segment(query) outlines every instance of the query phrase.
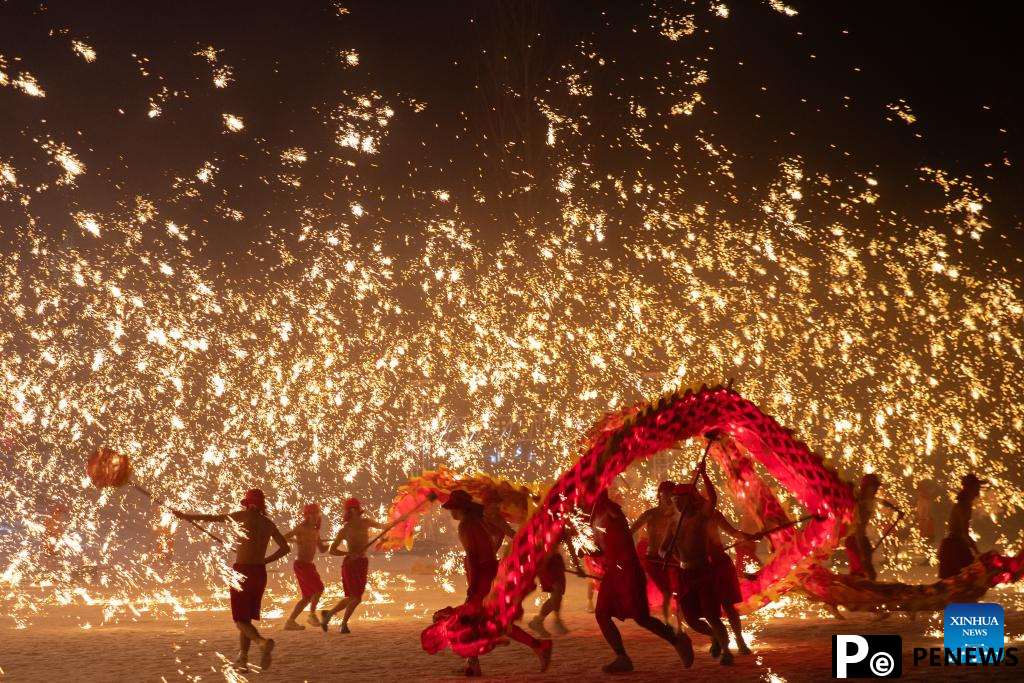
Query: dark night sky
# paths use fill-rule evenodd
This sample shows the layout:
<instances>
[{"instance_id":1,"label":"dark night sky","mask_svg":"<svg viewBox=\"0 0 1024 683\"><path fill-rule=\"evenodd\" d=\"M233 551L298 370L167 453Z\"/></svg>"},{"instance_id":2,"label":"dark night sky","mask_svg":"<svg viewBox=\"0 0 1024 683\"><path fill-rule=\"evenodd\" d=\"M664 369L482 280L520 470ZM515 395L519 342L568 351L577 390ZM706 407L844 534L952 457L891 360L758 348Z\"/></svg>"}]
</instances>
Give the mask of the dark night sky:
<instances>
[{"instance_id":1,"label":"dark night sky","mask_svg":"<svg viewBox=\"0 0 1024 683\"><path fill-rule=\"evenodd\" d=\"M297 220L297 206L319 205L327 213L349 204L348 190L359 187L366 201L389 205L387 230L405 234L402 220L420 215L419 199L437 187L450 187L464 214L485 233L509 230L508 212L545 211L494 200L483 206L468 199L475 190L491 195L507 187L516 163L544 174L543 159L503 158L493 106L513 120L521 111L489 85L494 76L517 88L525 83L544 94L563 63L580 61L580 40L614 62L599 76L618 96L657 97L650 74L676 72L674 64L697 64L708 70L711 81L701 89L704 102L691 117L676 117L660 134L667 145L706 130L736 154L743 181L755 187L776 174L780 159L800 153L810 169L833 173L872 172L899 202L918 202L917 190L894 191L913 180L923 165L970 177L993 199L991 246L1019 248L1024 202L1018 161L1024 102L1018 78L1024 63L1015 25L1005 17L1005 3L979 2L964 6L930 2L793 2L800 15L788 18L759 2L731 2L729 20L710 18L703 3L631 2L347 2L348 14L338 17L332 3L38 2L0 1L0 49L11 75L28 69L47 90L46 98L30 98L12 88L0 89L0 156L13 160L24 180L44 171L37 140L47 135L72 145L90 169L74 191L51 192L32 208L35 216L63 231L73 210L123 202L136 193L165 193L176 175L189 176L208 158L218 159L221 197L244 210L247 220L233 224L203 206L177 206L217 253L246 249L266 235L267 225L283 227ZM333 103L374 90L399 111L380 154L350 170L331 162L333 144L323 123ZM268 184L264 157L290 145L311 150L300 199ZM700 13L700 31L677 42L650 40L650 16L675 7ZM544 122L532 109L505 133L527 156L544 132ZM235 81L224 91L212 88L209 63L191 54L207 44L223 50L222 61L233 68ZM907 100L919 121L910 127L885 110L887 103ZM70 39L83 40L98 51L97 63L89 64L71 54ZM245 135L225 135L220 112L236 113L246 121ZM530 34L529 56L509 72L501 71L502 56L519 50ZM146 118L147 103L165 84L171 93L157 119ZM611 138L625 123L610 105L606 119L593 123ZM339 68L338 50L356 49L361 61L358 69ZM611 167L633 165L637 159L610 151L599 161ZM669 155L648 164L648 173L671 175ZM7 206L0 215L4 221L21 221L17 210ZM411 114L411 100L427 103L423 113ZM592 110L602 111L599 93Z\"/></svg>"}]
</instances>

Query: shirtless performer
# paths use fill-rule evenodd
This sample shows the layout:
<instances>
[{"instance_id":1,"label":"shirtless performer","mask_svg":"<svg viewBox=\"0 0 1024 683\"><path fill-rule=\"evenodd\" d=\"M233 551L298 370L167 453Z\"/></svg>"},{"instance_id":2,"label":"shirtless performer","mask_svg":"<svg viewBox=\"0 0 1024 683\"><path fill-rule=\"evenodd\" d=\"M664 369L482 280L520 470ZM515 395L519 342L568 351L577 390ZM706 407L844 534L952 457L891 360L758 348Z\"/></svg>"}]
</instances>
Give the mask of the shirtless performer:
<instances>
[{"instance_id":1,"label":"shirtless performer","mask_svg":"<svg viewBox=\"0 0 1024 683\"><path fill-rule=\"evenodd\" d=\"M946 537L942 540L939 550L939 578L943 579L955 576L963 569L971 564L979 552L976 544L970 533L970 528L973 504L980 494L981 490L988 482L971 473L961 479L961 489L949 514Z\"/></svg>"},{"instance_id":2,"label":"shirtless performer","mask_svg":"<svg viewBox=\"0 0 1024 683\"><path fill-rule=\"evenodd\" d=\"M637 624L674 646L686 669L693 665L693 649L691 639L684 633L676 634L672 627L650 615L646 589L646 578L634 545L627 521L621 507L610 500L606 491L602 491L595 501L591 514L591 525L594 531L594 540L605 571L598 595L595 616L602 634L615 653L616 658L602 668L605 673L625 673L633 671L632 659L626 653L620 632L613 620L633 619Z\"/></svg>"},{"instance_id":3,"label":"shirtless performer","mask_svg":"<svg viewBox=\"0 0 1024 683\"><path fill-rule=\"evenodd\" d=\"M862 477L857 494L853 531L845 540L850 575L863 577L875 582L877 573L873 563L873 546L867 535L868 525L876 514L877 504L888 507L902 517L902 512L891 502L877 498L877 492L881 485L880 479L877 474L869 473Z\"/></svg>"},{"instance_id":4,"label":"shirtless performer","mask_svg":"<svg viewBox=\"0 0 1024 683\"><path fill-rule=\"evenodd\" d=\"M584 574L567 532L564 529L561 539L545 556L537 567L536 576L542 591L549 594L548 599L543 603L537 616L529 622L529 628L543 638L547 638L551 636L544 625L544 621L549 614L554 614L552 629L557 635L565 635L568 631L560 617L561 607L566 589L566 567L561 551L563 545L567 548L577 574Z\"/></svg>"},{"instance_id":5,"label":"shirtless performer","mask_svg":"<svg viewBox=\"0 0 1024 683\"><path fill-rule=\"evenodd\" d=\"M297 619L308 604L309 608L308 624L318 627L320 623L316 616L317 605L324 590L324 585L314 562L317 553L327 552L328 546L319 536L322 518L320 506L316 504L308 504L303 509L303 521L284 536L287 540L295 539L297 547L297 557L293 563L293 568L300 590L301 597L284 626L284 630L304 630L305 626L298 623Z\"/></svg>"},{"instance_id":6,"label":"shirtless performer","mask_svg":"<svg viewBox=\"0 0 1024 683\"><path fill-rule=\"evenodd\" d=\"M684 622L694 630L710 637L718 644L721 654L720 664L731 665L735 659L728 648L728 636L720 617L721 602L717 596L713 571L710 563L709 528L714 522L714 508L689 484L681 484L676 487L675 503L680 512L679 528L671 531L661 552L676 563L669 566L680 614L678 616L680 624ZM706 464L702 462L701 471L705 474Z\"/></svg>"},{"instance_id":7,"label":"shirtless performer","mask_svg":"<svg viewBox=\"0 0 1024 683\"><path fill-rule=\"evenodd\" d=\"M320 625L323 631L327 633L329 620L339 611L346 610L338 633L349 634L348 622L356 608L361 602L365 591L368 575L368 558L365 554L369 548L369 530L383 528L380 524L364 517L360 502L355 498L349 498L345 503L345 520L329 549L331 555L344 556L342 567L342 579L345 596L331 610L320 610ZM346 544L347 552L338 549L343 540Z\"/></svg>"},{"instance_id":8,"label":"shirtless performer","mask_svg":"<svg viewBox=\"0 0 1024 683\"><path fill-rule=\"evenodd\" d=\"M466 603L479 607L488 593L498 570L498 561L491 531L484 518L484 507L475 502L466 491L460 489L452 492L442 507L451 512L453 519L459 522L458 529L460 541L466 553L464 563L468 587ZM546 671L550 664L552 652L551 640L539 640L532 637L515 624L511 624L506 632L508 637L529 647L539 658L542 672ZM474 656L467 659L464 674L469 677L478 677L482 675L479 658Z\"/></svg>"},{"instance_id":9,"label":"shirtless performer","mask_svg":"<svg viewBox=\"0 0 1024 683\"><path fill-rule=\"evenodd\" d=\"M704 467L701 472L709 504L713 511L709 527L709 558L714 580L715 591L735 637L738 651L744 655L750 655L751 651L744 640L741 621L736 604L742 601L737 569L732 559L725 549L721 537L722 530L734 539L755 543L759 536L741 531L733 526L729 521L717 508L717 493ZM711 646L712 657L719 657L719 645L716 639Z\"/></svg>"},{"instance_id":10,"label":"shirtless performer","mask_svg":"<svg viewBox=\"0 0 1024 683\"><path fill-rule=\"evenodd\" d=\"M500 506L500 496L496 491L490 490L484 494L484 510L483 515L484 521L495 548L495 553L499 552L506 538L514 538L515 531L501 513Z\"/></svg>"},{"instance_id":11,"label":"shirtless performer","mask_svg":"<svg viewBox=\"0 0 1024 683\"><path fill-rule=\"evenodd\" d=\"M266 505L263 490L253 488L247 491L241 502L243 510L225 514L192 514L171 510L174 515L185 520L222 522L230 520L238 525L240 532L233 569L243 577L239 588L230 588L230 601L233 620L240 634L240 654L234 665L242 672L248 671L248 655L251 642L255 642L262 651L259 667L262 672L270 668L275 641L262 637L251 621L259 620L262 597L267 583L266 566L287 555L291 551L288 543L276 526L266 515ZM279 547L271 556L266 556L267 547L272 538Z\"/></svg>"},{"instance_id":12,"label":"shirtless performer","mask_svg":"<svg viewBox=\"0 0 1024 683\"><path fill-rule=\"evenodd\" d=\"M670 528L674 527L678 514L673 499L673 492L677 483L670 481L662 481L658 488L658 505L645 511L629 528L634 536L644 527L646 536L646 550L641 558L641 563L648 576L662 594L662 605L663 621L668 623L671 608L672 594L669 576L665 563L657 554L660 549Z\"/></svg>"}]
</instances>

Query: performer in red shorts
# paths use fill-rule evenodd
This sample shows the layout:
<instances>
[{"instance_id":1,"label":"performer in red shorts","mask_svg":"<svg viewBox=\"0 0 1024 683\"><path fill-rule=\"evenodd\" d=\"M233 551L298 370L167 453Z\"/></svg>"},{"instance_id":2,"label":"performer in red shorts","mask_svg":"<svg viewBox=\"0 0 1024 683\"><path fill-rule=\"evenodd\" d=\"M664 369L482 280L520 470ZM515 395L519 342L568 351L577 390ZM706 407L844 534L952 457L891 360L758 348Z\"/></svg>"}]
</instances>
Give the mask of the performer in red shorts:
<instances>
[{"instance_id":1,"label":"performer in red shorts","mask_svg":"<svg viewBox=\"0 0 1024 683\"><path fill-rule=\"evenodd\" d=\"M529 622L529 628L543 638L547 638L551 636L544 625L544 620L550 614L554 615L552 629L556 634L563 635L569 632L560 618L561 605L566 589L566 566L561 551L561 545L566 547L575 566L577 573L582 574L582 570L567 533L564 530L560 542L542 559L536 570L536 577L540 584L542 591L549 594L549 598L545 601L536 617Z\"/></svg>"},{"instance_id":2,"label":"performer in red shorts","mask_svg":"<svg viewBox=\"0 0 1024 683\"><path fill-rule=\"evenodd\" d=\"M947 535L940 544L939 555L939 578L943 579L955 576L974 561L979 552L976 544L970 533L970 526L974 502L980 494L982 487L987 485L988 481L979 479L975 474L971 473L961 479L961 490L957 495L955 503L950 511L947 526Z\"/></svg>"},{"instance_id":3,"label":"performer in red shorts","mask_svg":"<svg viewBox=\"0 0 1024 683\"><path fill-rule=\"evenodd\" d=\"M708 505L712 510L710 521L708 527L709 560L714 582L714 590L736 638L737 650L744 655L752 654L743 637L741 620L736 606L742 599L738 574L734 562L725 549L721 537L722 530L733 538L748 542L755 542L760 537L738 530L717 508L717 494L705 468L701 473L708 496ZM718 640L713 640L711 648L711 656L718 657L720 653Z\"/></svg>"},{"instance_id":4,"label":"performer in red shorts","mask_svg":"<svg viewBox=\"0 0 1024 683\"><path fill-rule=\"evenodd\" d=\"M329 550L330 554L344 557L341 570L343 587L345 595L332 609L321 611L321 628L325 633L328 628L328 622L338 611L345 610L339 633L350 634L348 623L357 606L361 603L366 586L368 575L368 558L365 553L369 550L369 530L382 528L380 524L365 517L359 501L355 498L349 498L345 503L345 522L337 534ZM346 542L347 552L338 549L342 541Z\"/></svg>"},{"instance_id":5,"label":"performer in red shorts","mask_svg":"<svg viewBox=\"0 0 1024 683\"><path fill-rule=\"evenodd\" d=\"M321 626L316 614L318 602L324 590L324 586L314 561L317 553L327 552L328 545L320 538L320 531L322 515L318 504L308 504L303 509L303 521L284 536L290 540L295 539L297 546L297 557L294 561L293 568L300 591L300 599L294 608L289 618L284 625L284 630L304 630L304 626L298 623L297 619L308 604L309 608L308 623L313 626Z\"/></svg>"},{"instance_id":6,"label":"performer in red shorts","mask_svg":"<svg viewBox=\"0 0 1024 683\"><path fill-rule=\"evenodd\" d=\"M251 642L255 642L262 650L260 669L265 671L271 666L271 656L275 643L273 639L263 638L251 622L260 619L261 602L267 581L266 566L290 553L289 545L274 523L266 516L265 494L259 489L250 489L240 502L243 510L227 514L189 514L172 510L173 514L186 520L219 522L230 519L241 527L233 569L243 576L239 589L232 586L230 593L232 617L240 634L240 654L234 665L241 671L248 671L248 654ZM272 538L279 547L271 556L266 556L266 550Z\"/></svg>"},{"instance_id":7,"label":"performer in red shorts","mask_svg":"<svg viewBox=\"0 0 1024 683\"><path fill-rule=\"evenodd\" d=\"M678 514L673 499L673 494L676 484L671 481L662 481L658 488L658 505L645 511L629 528L634 537L643 527L646 537L641 544L646 540L645 551L642 555L641 561L645 571L662 595L662 604L663 620L668 624L672 593L669 574L665 563L658 553L670 528L674 526Z\"/></svg>"},{"instance_id":8,"label":"performer in red shorts","mask_svg":"<svg viewBox=\"0 0 1024 683\"><path fill-rule=\"evenodd\" d=\"M671 627L650 615L646 589L646 578L634 545L627 520L620 506L610 500L606 491L602 491L596 499L591 515L591 523L598 552L604 571L596 605L596 619L603 635L616 654L616 659L603 667L605 673L621 673L633 671L633 664L625 649L620 632L612 620L632 619L638 624L674 646L685 667L691 666L693 661L693 648L689 637L684 632L677 635Z\"/></svg>"},{"instance_id":9,"label":"performer in red shorts","mask_svg":"<svg viewBox=\"0 0 1024 683\"><path fill-rule=\"evenodd\" d=\"M489 592L499 566L490 527L485 523L483 506L473 501L471 496L465 490L454 490L442 507L450 511L454 520L459 522L458 530L460 540L466 553L464 563L467 581L467 603L479 607ZM552 644L550 640L537 640L513 623L506 632L511 639L524 644L531 648L540 660L542 672L547 670L551 662ZM466 676L477 677L482 675L479 657L468 657L464 672Z\"/></svg>"},{"instance_id":10,"label":"performer in red shorts","mask_svg":"<svg viewBox=\"0 0 1024 683\"><path fill-rule=\"evenodd\" d=\"M709 527L712 522L713 510L708 501L701 496L691 484L679 484L676 489L675 503L680 512L679 527L669 534L662 552L676 563L668 565L680 613L679 618L697 632L710 636L719 646L721 653L720 663L724 665L733 664L734 658L728 647L728 638L726 630L720 619L720 601L715 590L715 583L709 559Z\"/></svg>"}]
</instances>

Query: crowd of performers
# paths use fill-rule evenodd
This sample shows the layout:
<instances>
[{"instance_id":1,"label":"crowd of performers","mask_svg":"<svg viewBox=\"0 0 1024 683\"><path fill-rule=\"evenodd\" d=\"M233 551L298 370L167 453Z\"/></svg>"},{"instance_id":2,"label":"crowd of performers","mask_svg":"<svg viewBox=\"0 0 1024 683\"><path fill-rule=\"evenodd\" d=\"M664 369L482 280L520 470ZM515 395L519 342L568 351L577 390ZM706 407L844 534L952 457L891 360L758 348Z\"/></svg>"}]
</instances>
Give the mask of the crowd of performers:
<instances>
[{"instance_id":1,"label":"crowd of performers","mask_svg":"<svg viewBox=\"0 0 1024 683\"><path fill-rule=\"evenodd\" d=\"M855 514L851 532L844 542L850 574L873 581L878 577L874 564L874 552L904 516L903 512L890 502L877 496L882 481L877 474L870 473L863 476L857 490ZM939 546L939 578L943 579L955 576L964 568L971 564L979 553L976 543L970 533L970 524L975 502L988 482L980 479L972 473L961 478L961 486L949 514L946 534ZM915 520L919 534L927 543L935 542L935 524L930 490L926 482L921 482L917 489ZM879 505L894 511L897 516L880 535L880 540L873 545L868 536L868 527L877 514Z\"/></svg>"},{"instance_id":2,"label":"crowd of performers","mask_svg":"<svg viewBox=\"0 0 1024 683\"><path fill-rule=\"evenodd\" d=\"M630 672L634 668L615 622L630 619L671 646L687 669L694 663L694 647L683 625L711 639L710 655L726 666L734 661L723 613L731 629L740 654L750 654L737 608L742 599L737 568L722 541L722 532L732 537L743 570L756 560L755 545L767 532L737 529L717 508L717 495L703 462L698 471L702 485L660 482L657 506L645 511L631 525L622 508L603 491L588 512L596 549L579 557L571 541L572 525L540 561L535 572L542 591L549 595L538 613L527 625L539 639L513 623L504 634L505 642L515 641L528 647L538 658L541 672L547 670L552 658L551 633L567 633L560 615L568 571L561 549L564 545L576 574L590 578L587 604L615 658L602 668L607 673ZM297 546L293 569L301 596L284 625L284 630L305 630L299 619L308 610L307 625L327 631L329 622L342 612L339 632L350 633L349 621L363 598L367 582L371 530L385 527L366 516L360 502L352 497L344 503L344 523L329 545L321 536L322 511L316 503L304 506L301 522L284 535L268 516L263 491L251 488L241 501L241 510L225 514L192 514L176 511L175 516L192 521L235 522L240 530L234 567L242 580L230 592L232 618L239 633L240 651L234 666L247 672L251 643L260 648L260 670L270 668L275 641L262 635L255 627L267 581L266 566L291 553L290 540ZM467 584L466 604L479 608L498 573L500 548L515 532L500 514L498 500L475 501L467 491L454 490L442 505L457 522ZM939 549L940 577L954 576L979 554L970 532L972 506L986 482L967 474L949 516L948 532ZM867 529L878 504L896 508L877 497L881 481L875 474L867 474L858 488L856 515L846 546L851 574L873 581L876 577ZM343 557L341 569L344 597L329 609L317 609L325 588L314 561L319 552ZM661 619L652 616L648 596L648 580L661 596ZM468 658L463 672L468 676L481 676L479 657ZM916 523L923 528L935 525L928 511L919 506ZM278 548L267 556L271 539Z\"/></svg>"}]
</instances>

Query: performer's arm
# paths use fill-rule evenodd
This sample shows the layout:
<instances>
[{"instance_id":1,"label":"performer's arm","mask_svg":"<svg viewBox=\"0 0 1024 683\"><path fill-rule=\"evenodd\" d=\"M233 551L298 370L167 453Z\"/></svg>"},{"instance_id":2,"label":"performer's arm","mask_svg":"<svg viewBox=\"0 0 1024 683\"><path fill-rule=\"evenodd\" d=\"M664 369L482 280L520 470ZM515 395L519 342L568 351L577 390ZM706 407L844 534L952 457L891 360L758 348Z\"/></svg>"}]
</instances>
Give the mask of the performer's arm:
<instances>
[{"instance_id":1,"label":"performer's arm","mask_svg":"<svg viewBox=\"0 0 1024 683\"><path fill-rule=\"evenodd\" d=\"M733 539L750 541L755 540L755 536L736 528L720 511L716 511L713 518L719 529L723 531Z\"/></svg>"},{"instance_id":2,"label":"performer's arm","mask_svg":"<svg viewBox=\"0 0 1024 683\"><path fill-rule=\"evenodd\" d=\"M644 526L651 515L653 510L649 509L643 513L630 526L630 533L635 536Z\"/></svg>"},{"instance_id":3,"label":"performer's arm","mask_svg":"<svg viewBox=\"0 0 1024 683\"><path fill-rule=\"evenodd\" d=\"M211 514L189 513L171 509L170 512L175 516L181 519L192 521L199 521L222 522L227 520L230 516L229 514Z\"/></svg>"},{"instance_id":4,"label":"performer's arm","mask_svg":"<svg viewBox=\"0 0 1024 683\"><path fill-rule=\"evenodd\" d=\"M268 521L271 526L271 538L278 544L278 549L264 560L264 564L270 564L285 556L290 553L290 546L285 538L274 524Z\"/></svg>"},{"instance_id":5,"label":"performer's arm","mask_svg":"<svg viewBox=\"0 0 1024 683\"><path fill-rule=\"evenodd\" d=\"M318 551L321 553L327 552L329 548L329 544L323 539L318 537L317 542Z\"/></svg>"},{"instance_id":6,"label":"performer's arm","mask_svg":"<svg viewBox=\"0 0 1024 683\"><path fill-rule=\"evenodd\" d=\"M338 549L340 544L344 539L345 526L343 526L337 533L329 549L329 554L335 556L345 556L347 553Z\"/></svg>"},{"instance_id":7,"label":"performer's arm","mask_svg":"<svg viewBox=\"0 0 1024 683\"><path fill-rule=\"evenodd\" d=\"M515 531L504 517L499 514L495 517L487 521L495 527L502 533L503 537L514 538L515 534Z\"/></svg>"},{"instance_id":8,"label":"performer's arm","mask_svg":"<svg viewBox=\"0 0 1024 683\"><path fill-rule=\"evenodd\" d=\"M706 460L701 462L700 473L706 489L710 509L714 509L717 505L717 493L707 472Z\"/></svg>"},{"instance_id":9,"label":"performer's arm","mask_svg":"<svg viewBox=\"0 0 1024 683\"><path fill-rule=\"evenodd\" d=\"M293 528L284 535L284 539L289 540L295 538L298 530L298 527L294 527L296 528Z\"/></svg>"}]
</instances>

